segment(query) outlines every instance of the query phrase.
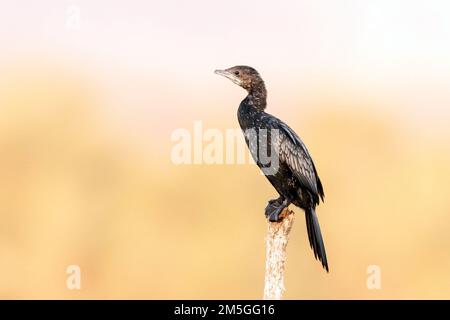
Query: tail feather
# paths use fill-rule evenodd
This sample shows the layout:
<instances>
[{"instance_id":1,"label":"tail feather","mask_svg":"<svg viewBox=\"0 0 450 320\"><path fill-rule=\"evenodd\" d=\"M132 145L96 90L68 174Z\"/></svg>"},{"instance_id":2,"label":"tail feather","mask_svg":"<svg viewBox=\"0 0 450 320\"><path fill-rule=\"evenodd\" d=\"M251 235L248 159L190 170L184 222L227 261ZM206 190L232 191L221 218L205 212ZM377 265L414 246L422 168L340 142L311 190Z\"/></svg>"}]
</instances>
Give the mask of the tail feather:
<instances>
[{"instance_id":1,"label":"tail feather","mask_svg":"<svg viewBox=\"0 0 450 320\"><path fill-rule=\"evenodd\" d=\"M311 208L305 211L306 222L309 241L310 245L313 250L315 258L321 261L322 265L327 272L329 272L328 264L326 254L325 248L322 237L319 223L317 215L314 208Z\"/></svg>"}]
</instances>

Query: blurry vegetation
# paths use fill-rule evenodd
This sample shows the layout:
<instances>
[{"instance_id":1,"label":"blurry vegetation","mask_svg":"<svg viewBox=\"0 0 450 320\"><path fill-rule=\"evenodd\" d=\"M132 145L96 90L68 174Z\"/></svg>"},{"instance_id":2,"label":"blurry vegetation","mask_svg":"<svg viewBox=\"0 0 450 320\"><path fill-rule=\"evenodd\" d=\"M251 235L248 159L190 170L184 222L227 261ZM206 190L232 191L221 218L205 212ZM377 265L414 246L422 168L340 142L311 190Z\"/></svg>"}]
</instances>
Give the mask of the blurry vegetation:
<instances>
[{"instance_id":1,"label":"blurry vegetation","mask_svg":"<svg viewBox=\"0 0 450 320\"><path fill-rule=\"evenodd\" d=\"M260 298L263 284L265 223L262 212L266 201L276 193L254 167L249 165L175 166L170 163L170 132L150 135L139 145L131 143L109 124L95 90L86 80L55 70L42 70L35 73L8 74L0 89L0 248L2 257L0 267L0 298ZM325 186L325 202L318 210L329 257L331 274L326 275L315 260L309 247L303 218L296 219L288 249L286 298L448 298L450 203L448 192L450 149L441 136L442 143L434 143L396 124L394 120L349 101L329 102L315 106L314 112L305 119L295 107L289 124L298 130L310 148ZM82 273L82 291L70 291L65 288L66 268L70 264L80 265ZM382 291L371 291L366 289L366 267L371 264L380 265L382 273ZM152 117L148 119L150 126L164 120ZM219 124L225 127L237 124L223 121ZM190 128L192 121L186 117L185 127Z\"/></svg>"}]
</instances>

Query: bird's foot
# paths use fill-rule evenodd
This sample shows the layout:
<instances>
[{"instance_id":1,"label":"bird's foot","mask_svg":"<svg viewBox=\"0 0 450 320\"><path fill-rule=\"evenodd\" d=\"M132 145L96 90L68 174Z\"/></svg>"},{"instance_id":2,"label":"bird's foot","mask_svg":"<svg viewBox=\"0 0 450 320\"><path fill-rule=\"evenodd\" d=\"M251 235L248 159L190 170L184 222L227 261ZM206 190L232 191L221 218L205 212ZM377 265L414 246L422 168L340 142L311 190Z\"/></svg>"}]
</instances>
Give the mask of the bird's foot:
<instances>
[{"instance_id":1,"label":"bird's foot","mask_svg":"<svg viewBox=\"0 0 450 320\"><path fill-rule=\"evenodd\" d=\"M266 211L266 216L270 222L279 222L283 219L280 216L281 213L285 207L279 206L281 207L274 208L270 211Z\"/></svg>"},{"instance_id":2,"label":"bird's foot","mask_svg":"<svg viewBox=\"0 0 450 320\"><path fill-rule=\"evenodd\" d=\"M270 213L277 209L282 203L283 202L283 198L279 197L281 198L273 199L268 201L268 205L266 206L265 213L267 219L270 215Z\"/></svg>"},{"instance_id":3,"label":"bird's foot","mask_svg":"<svg viewBox=\"0 0 450 320\"><path fill-rule=\"evenodd\" d=\"M269 205L275 204L277 206L281 205L285 199L284 197L280 196L279 198L270 200L268 202Z\"/></svg>"},{"instance_id":4,"label":"bird's foot","mask_svg":"<svg viewBox=\"0 0 450 320\"><path fill-rule=\"evenodd\" d=\"M267 207L266 205L265 214L266 218L268 218L270 222L278 222L282 220L283 219L279 217L284 208L288 207L288 202L287 200L280 197L280 198L272 200L269 201Z\"/></svg>"}]
</instances>

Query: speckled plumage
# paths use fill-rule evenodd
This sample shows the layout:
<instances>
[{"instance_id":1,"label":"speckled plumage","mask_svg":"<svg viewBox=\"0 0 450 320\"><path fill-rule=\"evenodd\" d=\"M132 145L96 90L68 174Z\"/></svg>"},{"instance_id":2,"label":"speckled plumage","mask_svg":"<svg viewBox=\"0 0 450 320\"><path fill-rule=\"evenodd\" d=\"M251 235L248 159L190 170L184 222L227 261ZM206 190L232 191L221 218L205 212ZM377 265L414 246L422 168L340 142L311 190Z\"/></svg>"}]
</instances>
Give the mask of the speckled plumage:
<instances>
[{"instance_id":1,"label":"speckled plumage","mask_svg":"<svg viewBox=\"0 0 450 320\"><path fill-rule=\"evenodd\" d=\"M236 66L216 73L223 75L247 90L248 96L240 103L237 114L239 123L244 133L245 139L255 161L260 168L264 170L268 165L260 157L260 148L264 147L266 154L272 147L278 160L278 169L272 174L264 173L281 197L270 201L266 209L266 215L272 221L278 221L280 211L291 203L303 209L305 213L309 241L316 257L321 261L324 268L328 271L328 264L325 249L315 208L324 197L323 187L312 159L305 145L299 137L289 126L279 119L265 112L267 95L264 83L258 72L253 68L246 66ZM251 138L250 132L256 132L258 136L263 132L267 135L261 140L268 145L261 144L260 140Z\"/></svg>"}]
</instances>

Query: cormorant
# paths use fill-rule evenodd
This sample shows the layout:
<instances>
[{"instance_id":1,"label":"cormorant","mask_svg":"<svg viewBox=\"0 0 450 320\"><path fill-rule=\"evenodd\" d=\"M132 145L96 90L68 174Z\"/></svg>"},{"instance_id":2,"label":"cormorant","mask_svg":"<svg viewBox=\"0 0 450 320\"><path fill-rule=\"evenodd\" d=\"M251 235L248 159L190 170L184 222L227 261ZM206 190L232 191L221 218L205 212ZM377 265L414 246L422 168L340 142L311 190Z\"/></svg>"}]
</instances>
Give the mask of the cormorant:
<instances>
[{"instance_id":1,"label":"cormorant","mask_svg":"<svg viewBox=\"0 0 450 320\"><path fill-rule=\"evenodd\" d=\"M237 66L222 70L216 70L215 73L224 76L243 88L249 93L240 104L237 112L239 124L244 133L245 139L255 161L262 170L267 178L280 195L278 199L270 200L265 210L265 214L269 221L281 221L280 213L291 204L301 208L305 211L307 229L310 245L314 252L315 258L320 261L328 273L327 257L315 208L324 197L323 187L312 159L305 145L297 134L281 120L265 112L267 94L264 82L256 70L248 66ZM262 147L260 137L254 140L249 132L253 132L261 136L262 132L266 132L266 150L272 150L271 159L277 160L277 169L272 173L267 173L267 163L261 157L260 152Z\"/></svg>"}]
</instances>

